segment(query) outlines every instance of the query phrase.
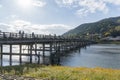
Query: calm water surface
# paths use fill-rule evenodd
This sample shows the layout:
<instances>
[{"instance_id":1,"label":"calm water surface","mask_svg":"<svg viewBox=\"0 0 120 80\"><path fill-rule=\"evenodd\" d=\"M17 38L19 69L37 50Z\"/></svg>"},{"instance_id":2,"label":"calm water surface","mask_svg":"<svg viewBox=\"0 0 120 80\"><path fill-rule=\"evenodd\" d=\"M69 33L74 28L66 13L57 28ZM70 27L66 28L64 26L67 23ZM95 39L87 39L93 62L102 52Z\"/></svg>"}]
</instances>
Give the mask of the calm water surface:
<instances>
[{"instance_id":1,"label":"calm water surface","mask_svg":"<svg viewBox=\"0 0 120 80\"><path fill-rule=\"evenodd\" d=\"M82 48L79 50L75 52L68 53L64 56L61 58L61 62L60 64L64 66L82 67L100 67L109 68L120 69L120 45L112 44L94 44L96 45L92 45ZM5 66L9 65L9 56L5 56L4 55L3 66ZM14 57L14 63L13 61L12 65L19 65L19 57L15 56ZM24 57L23 56L23 60L28 58Z\"/></svg>"},{"instance_id":2,"label":"calm water surface","mask_svg":"<svg viewBox=\"0 0 120 80\"><path fill-rule=\"evenodd\" d=\"M120 45L112 44L97 44L89 46L88 46L85 48L81 48L81 50L79 51L70 53L63 57L62 57L61 61L61 65L66 66L81 67L98 67L111 68L120 69Z\"/></svg>"}]
</instances>

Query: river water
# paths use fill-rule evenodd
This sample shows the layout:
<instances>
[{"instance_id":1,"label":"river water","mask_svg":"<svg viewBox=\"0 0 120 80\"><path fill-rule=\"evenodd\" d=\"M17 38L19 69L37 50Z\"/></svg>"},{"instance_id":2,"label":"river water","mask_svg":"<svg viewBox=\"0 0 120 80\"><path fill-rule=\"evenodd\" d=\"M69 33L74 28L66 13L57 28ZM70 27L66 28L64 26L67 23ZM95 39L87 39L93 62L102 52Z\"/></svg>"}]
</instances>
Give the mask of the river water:
<instances>
[{"instance_id":1,"label":"river water","mask_svg":"<svg viewBox=\"0 0 120 80\"><path fill-rule=\"evenodd\" d=\"M61 65L65 66L80 67L91 67L89 68L98 67L109 68L120 69L120 45L114 44L94 44L96 45L91 45L84 48L81 48L80 51L72 52L66 55L61 58Z\"/></svg>"},{"instance_id":2,"label":"river water","mask_svg":"<svg viewBox=\"0 0 120 80\"><path fill-rule=\"evenodd\" d=\"M120 69L120 45L114 44L95 44L93 45L87 46L83 48L82 48L79 50L69 53L67 53L63 56L61 58L60 64L63 66L81 67L91 67L89 68L98 67L109 68ZM3 65L4 66L10 65L9 64L9 56L4 56ZM13 59L14 63L13 61L12 65L19 65L19 58L18 56L14 56ZM21 58L25 61L27 61L28 58L25 57ZM41 60L39 61L42 61L42 57Z\"/></svg>"}]
</instances>

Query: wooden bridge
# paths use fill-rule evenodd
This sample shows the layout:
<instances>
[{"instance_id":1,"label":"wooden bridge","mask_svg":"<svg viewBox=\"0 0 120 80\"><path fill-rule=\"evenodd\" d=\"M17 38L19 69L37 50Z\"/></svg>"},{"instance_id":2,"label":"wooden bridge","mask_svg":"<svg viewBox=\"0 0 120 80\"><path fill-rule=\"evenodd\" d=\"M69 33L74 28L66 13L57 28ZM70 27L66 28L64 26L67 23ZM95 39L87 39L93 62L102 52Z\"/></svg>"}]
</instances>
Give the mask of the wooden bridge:
<instances>
[{"instance_id":1,"label":"wooden bridge","mask_svg":"<svg viewBox=\"0 0 120 80\"><path fill-rule=\"evenodd\" d=\"M48 35L34 34L35 33L29 34L25 33L20 31L19 33L5 32L0 32L0 64L2 67L3 63L4 55L8 55L9 57L9 65L12 65L13 59L12 55L13 56L19 56L19 62L21 65L23 61L22 56L28 56L29 58L28 62L29 61L31 64L33 61L33 57L34 55L37 59L37 63L40 63L41 61L41 55L42 57L42 61L44 65L46 59L44 58L47 56L49 56L49 63L52 64L56 63L57 65L60 61L60 55L63 54L67 54L68 51L73 50L74 50L81 47L92 43L91 41L83 40L79 38L68 37L52 35ZM14 50L15 49L17 50Z\"/></svg>"}]
</instances>

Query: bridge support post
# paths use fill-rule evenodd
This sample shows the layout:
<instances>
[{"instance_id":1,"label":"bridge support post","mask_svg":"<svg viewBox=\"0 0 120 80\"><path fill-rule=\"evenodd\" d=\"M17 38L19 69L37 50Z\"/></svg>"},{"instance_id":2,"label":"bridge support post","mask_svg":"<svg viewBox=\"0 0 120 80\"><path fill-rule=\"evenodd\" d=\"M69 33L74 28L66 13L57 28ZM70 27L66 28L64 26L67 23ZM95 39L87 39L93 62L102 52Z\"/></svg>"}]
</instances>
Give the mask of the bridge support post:
<instances>
[{"instance_id":1,"label":"bridge support post","mask_svg":"<svg viewBox=\"0 0 120 80\"><path fill-rule=\"evenodd\" d=\"M58 60L57 65L61 64L60 63L60 57L61 51L60 42L58 42L58 49L57 56Z\"/></svg>"},{"instance_id":2,"label":"bridge support post","mask_svg":"<svg viewBox=\"0 0 120 80\"><path fill-rule=\"evenodd\" d=\"M43 45L43 64L45 64L45 43L41 44Z\"/></svg>"},{"instance_id":3,"label":"bridge support post","mask_svg":"<svg viewBox=\"0 0 120 80\"><path fill-rule=\"evenodd\" d=\"M20 66L22 63L22 55L21 57L22 51L22 45L20 43L19 48L20 57L19 55Z\"/></svg>"},{"instance_id":4,"label":"bridge support post","mask_svg":"<svg viewBox=\"0 0 120 80\"><path fill-rule=\"evenodd\" d=\"M3 46L4 45L0 44L0 66L3 66Z\"/></svg>"},{"instance_id":5,"label":"bridge support post","mask_svg":"<svg viewBox=\"0 0 120 80\"><path fill-rule=\"evenodd\" d=\"M31 43L30 45L30 63L32 63L32 49L33 45Z\"/></svg>"},{"instance_id":6,"label":"bridge support post","mask_svg":"<svg viewBox=\"0 0 120 80\"><path fill-rule=\"evenodd\" d=\"M37 60L36 57L39 58L38 56L39 56L37 53L37 43L35 43L35 62ZM39 61L39 60L38 59L38 61ZM39 64L39 63L38 62L38 64Z\"/></svg>"},{"instance_id":7,"label":"bridge support post","mask_svg":"<svg viewBox=\"0 0 120 80\"><path fill-rule=\"evenodd\" d=\"M53 64L53 58L52 47L52 43L50 43L50 64Z\"/></svg>"},{"instance_id":8,"label":"bridge support post","mask_svg":"<svg viewBox=\"0 0 120 80\"><path fill-rule=\"evenodd\" d=\"M10 44L10 66L12 66L12 44Z\"/></svg>"},{"instance_id":9,"label":"bridge support post","mask_svg":"<svg viewBox=\"0 0 120 80\"><path fill-rule=\"evenodd\" d=\"M38 52L38 64L40 64L40 52Z\"/></svg>"}]
</instances>

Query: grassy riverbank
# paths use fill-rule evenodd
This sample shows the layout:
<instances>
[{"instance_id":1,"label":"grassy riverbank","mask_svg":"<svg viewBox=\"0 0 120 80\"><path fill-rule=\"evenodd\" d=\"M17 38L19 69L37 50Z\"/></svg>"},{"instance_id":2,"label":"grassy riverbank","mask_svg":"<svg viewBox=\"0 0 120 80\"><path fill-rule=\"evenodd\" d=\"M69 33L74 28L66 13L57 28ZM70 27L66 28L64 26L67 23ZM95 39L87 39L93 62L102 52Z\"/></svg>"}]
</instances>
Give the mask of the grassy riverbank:
<instances>
[{"instance_id":1,"label":"grassy riverbank","mask_svg":"<svg viewBox=\"0 0 120 80\"><path fill-rule=\"evenodd\" d=\"M77 68L70 67L56 66L44 66L33 64L31 65L26 65L18 66L8 67L4 67L0 69L2 74L16 75L28 77L33 77L38 79L51 80L119 80L120 78L120 70L107 69L101 68L85 68L83 67L79 68L75 67Z\"/></svg>"}]
</instances>

